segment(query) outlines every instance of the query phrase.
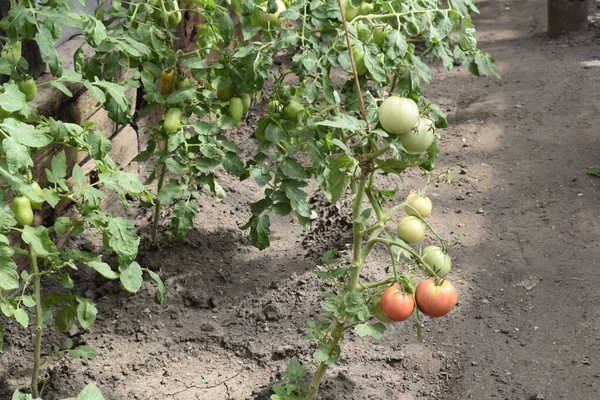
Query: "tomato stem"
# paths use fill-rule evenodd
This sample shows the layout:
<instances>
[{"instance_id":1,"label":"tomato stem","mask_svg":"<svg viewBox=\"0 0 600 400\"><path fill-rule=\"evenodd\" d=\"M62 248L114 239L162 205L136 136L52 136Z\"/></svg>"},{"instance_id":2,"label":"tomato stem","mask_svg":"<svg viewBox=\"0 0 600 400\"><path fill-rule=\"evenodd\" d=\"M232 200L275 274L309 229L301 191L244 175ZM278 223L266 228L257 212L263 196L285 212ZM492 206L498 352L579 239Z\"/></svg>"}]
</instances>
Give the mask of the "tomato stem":
<instances>
[{"instance_id":1,"label":"tomato stem","mask_svg":"<svg viewBox=\"0 0 600 400\"><path fill-rule=\"evenodd\" d=\"M392 284L395 280L395 278L386 278L385 280L369 283L364 284L360 284L360 288L361 290L378 288L379 287L388 285Z\"/></svg>"},{"instance_id":2,"label":"tomato stem","mask_svg":"<svg viewBox=\"0 0 600 400\"><path fill-rule=\"evenodd\" d=\"M350 35L347 25L347 21L343 3L342 5L342 0L338 0L338 3L342 17L342 25L345 33L346 43L347 41L348 52L351 63L354 81L361 111L362 118L368 123L368 119L365 105L364 100L360 86L356 64L353 53Z\"/></svg>"},{"instance_id":3,"label":"tomato stem","mask_svg":"<svg viewBox=\"0 0 600 400\"><path fill-rule=\"evenodd\" d=\"M325 373L329 366L326 362L322 361L314 375L309 387L309 390L305 400L316 400L318 391L320 384L324 377ZM343 337L344 332L346 327L345 325L345 321L337 320L331 335L331 339L328 341L327 346L330 354L335 348L335 347Z\"/></svg>"},{"instance_id":4,"label":"tomato stem","mask_svg":"<svg viewBox=\"0 0 600 400\"><path fill-rule=\"evenodd\" d=\"M29 255L32 271L34 288L35 314L35 323L34 356L34 361L31 378L31 389L33 398L39 398L38 383L38 378L40 366L40 359L42 335L43 326L42 315L43 312L41 302L41 276L39 272L37 261L37 256L31 244L28 245L29 251Z\"/></svg>"},{"instance_id":5,"label":"tomato stem","mask_svg":"<svg viewBox=\"0 0 600 400\"><path fill-rule=\"evenodd\" d=\"M161 203L158 196L163 187L165 177L166 173L166 165L163 161L159 167L160 169L157 190L157 196L155 204L153 225L152 228L152 246L156 249L158 246L157 231L160 218L160 209Z\"/></svg>"}]
</instances>

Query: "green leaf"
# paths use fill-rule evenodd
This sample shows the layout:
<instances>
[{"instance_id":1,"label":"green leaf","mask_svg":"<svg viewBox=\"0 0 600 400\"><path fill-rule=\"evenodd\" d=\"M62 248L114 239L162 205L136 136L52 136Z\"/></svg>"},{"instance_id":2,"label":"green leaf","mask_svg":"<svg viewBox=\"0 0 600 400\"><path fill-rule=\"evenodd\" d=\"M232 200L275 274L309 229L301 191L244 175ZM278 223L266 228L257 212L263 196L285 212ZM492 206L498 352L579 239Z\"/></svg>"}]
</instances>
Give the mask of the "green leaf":
<instances>
[{"instance_id":1,"label":"green leaf","mask_svg":"<svg viewBox=\"0 0 600 400\"><path fill-rule=\"evenodd\" d=\"M323 175L324 193L331 203L337 203L344 193L350 182L350 169L355 166L356 161L352 159L346 154L342 154L329 162L328 166Z\"/></svg>"},{"instance_id":2,"label":"green leaf","mask_svg":"<svg viewBox=\"0 0 600 400\"><path fill-rule=\"evenodd\" d=\"M106 263L101 261L101 257L102 256L98 255L96 260L84 261L87 265L95 270L101 275L105 278L111 280L119 279L119 275L111 269L110 265Z\"/></svg>"},{"instance_id":3,"label":"green leaf","mask_svg":"<svg viewBox=\"0 0 600 400\"><path fill-rule=\"evenodd\" d=\"M30 296L24 295L20 297L22 302L26 307L34 307L36 304L35 300Z\"/></svg>"},{"instance_id":4,"label":"green leaf","mask_svg":"<svg viewBox=\"0 0 600 400\"><path fill-rule=\"evenodd\" d=\"M293 381L296 381L302 378L306 375L306 371L297 360L293 359L288 361L286 371L282 373L282 376Z\"/></svg>"},{"instance_id":5,"label":"green leaf","mask_svg":"<svg viewBox=\"0 0 600 400\"><path fill-rule=\"evenodd\" d=\"M157 285L157 291L155 295L155 300L156 304L160 304L159 305L164 303L166 299L166 288L162 280L159 275L152 271L148 269L144 269L144 271L148 273L150 277Z\"/></svg>"},{"instance_id":6,"label":"green leaf","mask_svg":"<svg viewBox=\"0 0 600 400\"><path fill-rule=\"evenodd\" d=\"M54 80L52 80L48 83L52 86L59 90L68 97L72 98L73 97L73 93L61 82Z\"/></svg>"},{"instance_id":7,"label":"green leaf","mask_svg":"<svg viewBox=\"0 0 600 400\"><path fill-rule=\"evenodd\" d=\"M21 393L21 392L17 390L13 395L12 398L12 400L42 400L39 398L33 399L32 395L30 394Z\"/></svg>"},{"instance_id":8,"label":"green leaf","mask_svg":"<svg viewBox=\"0 0 600 400\"><path fill-rule=\"evenodd\" d=\"M386 57L390 60L395 63L399 63L403 58L407 52L408 46L405 36L397 30L393 30L388 33L385 39L383 47L384 52Z\"/></svg>"},{"instance_id":9,"label":"green leaf","mask_svg":"<svg viewBox=\"0 0 600 400\"><path fill-rule=\"evenodd\" d=\"M368 70L371 74L374 80L378 82L384 83L388 81L388 75L384 69L383 60L380 58L378 53L371 53L370 49L366 49L364 56L364 61L366 66Z\"/></svg>"},{"instance_id":10,"label":"green leaf","mask_svg":"<svg viewBox=\"0 0 600 400\"><path fill-rule=\"evenodd\" d=\"M316 125L325 126L344 129L352 131L359 131L363 130L367 128L367 124L364 120L360 120L356 118L349 115L342 114L337 116L330 120L320 121L316 123Z\"/></svg>"},{"instance_id":11,"label":"green leaf","mask_svg":"<svg viewBox=\"0 0 600 400\"><path fill-rule=\"evenodd\" d=\"M93 17L89 16L83 32L85 36L87 43L94 47L98 47L107 37L107 33L106 28L102 22Z\"/></svg>"},{"instance_id":12,"label":"green leaf","mask_svg":"<svg viewBox=\"0 0 600 400\"><path fill-rule=\"evenodd\" d=\"M86 182L85 174L84 174L83 170L79 164L75 164L72 171L72 177L75 184L80 185L84 185Z\"/></svg>"},{"instance_id":13,"label":"green leaf","mask_svg":"<svg viewBox=\"0 0 600 400\"><path fill-rule=\"evenodd\" d=\"M200 172L205 173L211 172L213 171L221 164L219 160L216 160L204 157L199 157L195 159L195 165L198 169Z\"/></svg>"},{"instance_id":14,"label":"green leaf","mask_svg":"<svg viewBox=\"0 0 600 400\"><path fill-rule=\"evenodd\" d=\"M2 147L6 160L7 167L11 173L18 173L19 171L30 170L33 166L33 162L29 154L28 148L20 144L12 137L8 137L2 141Z\"/></svg>"},{"instance_id":15,"label":"green leaf","mask_svg":"<svg viewBox=\"0 0 600 400\"><path fill-rule=\"evenodd\" d=\"M293 158L289 157L285 158L280 167L281 172L287 177L293 179L300 179L298 180L306 179L309 177L304 167L297 160Z\"/></svg>"},{"instance_id":16,"label":"green leaf","mask_svg":"<svg viewBox=\"0 0 600 400\"><path fill-rule=\"evenodd\" d=\"M194 218L197 212L197 205L195 201L183 201L176 204L173 214L172 221L172 230L175 236L180 239L183 239L189 230L193 228L194 224Z\"/></svg>"},{"instance_id":17,"label":"green leaf","mask_svg":"<svg viewBox=\"0 0 600 400\"><path fill-rule=\"evenodd\" d=\"M261 164L252 165L250 168L250 175L258 185L262 186L267 184L272 180L271 172L268 166Z\"/></svg>"},{"instance_id":18,"label":"green leaf","mask_svg":"<svg viewBox=\"0 0 600 400\"><path fill-rule=\"evenodd\" d=\"M229 46L233 38L233 34L235 26L228 12L225 11L219 8L218 8L213 11L212 15L214 22L217 26L223 39L223 43L224 47Z\"/></svg>"},{"instance_id":19,"label":"green leaf","mask_svg":"<svg viewBox=\"0 0 600 400\"><path fill-rule=\"evenodd\" d=\"M13 316L18 323L26 329L29 325L29 316L25 310L21 308L14 309Z\"/></svg>"},{"instance_id":20,"label":"green leaf","mask_svg":"<svg viewBox=\"0 0 600 400\"><path fill-rule=\"evenodd\" d=\"M307 193L300 189L300 182L287 180L281 183L284 189L286 197L289 199L292 209L299 215L303 217L310 218L311 214L310 208L306 200L307 198Z\"/></svg>"},{"instance_id":21,"label":"green leaf","mask_svg":"<svg viewBox=\"0 0 600 400\"><path fill-rule=\"evenodd\" d=\"M7 112L16 112L22 110L26 105L26 101L25 94L21 92L17 84L11 83L6 83L3 86L4 91L0 92L0 108Z\"/></svg>"},{"instance_id":22,"label":"green leaf","mask_svg":"<svg viewBox=\"0 0 600 400\"><path fill-rule=\"evenodd\" d=\"M5 118L0 124L0 128L6 132L16 141L21 144L29 147L40 148L45 146L52 142L52 139L46 135L44 131L35 127L12 118Z\"/></svg>"},{"instance_id":23,"label":"green leaf","mask_svg":"<svg viewBox=\"0 0 600 400\"><path fill-rule=\"evenodd\" d=\"M65 305L56 313L55 318L55 324L58 330L62 332L68 332L74 324L77 317L77 309L74 307L69 305Z\"/></svg>"},{"instance_id":24,"label":"green leaf","mask_svg":"<svg viewBox=\"0 0 600 400\"><path fill-rule=\"evenodd\" d=\"M253 215L247 223L240 229L244 229L251 228L251 235L252 245L260 250L262 250L270 246L270 220L268 215L261 215L259 216Z\"/></svg>"},{"instance_id":25,"label":"green leaf","mask_svg":"<svg viewBox=\"0 0 600 400\"><path fill-rule=\"evenodd\" d=\"M89 329L96 319L97 313L97 309L94 303L89 299L83 298L78 296L76 299L78 303L77 312L77 316L80 326L85 330Z\"/></svg>"},{"instance_id":26,"label":"green leaf","mask_svg":"<svg viewBox=\"0 0 600 400\"><path fill-rule=\"evenodd\" d=\"M75 349L73 351L77 353L77 355L87 359L92 359L96 358L98 354L96 350L92 347L87 345L81 345L83 346L79 346ZM80 399L80 397L77 398Z\"/></svg>"},{"instance_id":27,"label":"green leaf","mask_svg":"<svg viewBox=\"0 0 600 400\"><path fill-rule=\"evenodd\" d=\"M109 234L109 244L113 251L115 251L122 262L127 264L134 260L137 256L139 243L140 240L135 231L133 222L120 217L114 217L109 220L107 227Z\"/></svg>"},{"instance_id":28,"label":"green leaf","mask_svg":"<svg viewBox=\"0 0 600 400\"><path fill-rule=\"evenodd\" d=\"M62 63L59 58L58 53L54 45L54 41L51 33L44 24L35 36L35 41L37 42L42 61L49 65L52 75L59 78L62 74Z\"/></svg>"},{"instance_id":29,"label":"green leaf","mask_svg":"<svg viewBox=\"0 0 600 400\"><path fill-rule=\"evenodd\" d=\"M142 280L142 267L135 261L129 264L122 264L119 266L120 276L120 280L123 286L128 292L133 293L137 292L141 288Z\"/></svg>"},{"instance_id":30,"label":"green leaf","mask_svg":"<svg viewBox=\"0 0 600 400\"><path fill-rule=\"evenodd\" d=\"M10 257L0 256L0 288L4 291L11 291L15 290L19 288L19 278L17 270L17 265Z\"/></svg>"},{"instance_id":31,"label":"green leaf","mask_svg":"<svg viewBox=\"0 0 600 400\"><path fill-rule=\"evenodd\" d=\"M167 104L177 104L183 101L191 100L196 98L196 87L192 86L179 89L174 92L167 97Z\"/></svg>"},{"instance_id":32,"label":"green leaf","mask_svg":"<svg viewBox=\"0 0 600 400\"><path fill-rule=\"evenodd\" d=\"M59 252L54 243L50 239L48 235L48 230L43 226L33 227L29 226L25 226L21 235L22 240L26 243L32 246L37 255L41 257L48 257L59 254Z\"/></svg>"},{"instance_id":33,"label":"green leaf","mask_svg":"<svg viewBox=\"0 0 600 400\"><path fill-rule=\"evenodd\" d=\"M51 171L54 178L58 179L65 178L67 174L67 169L66 154L63 150L52 158L51 163Z\"/></svg>"},{"instance_id":34,"label":"green leaf","mask_svg":"<svg viewBox=\"0 0 600 400\"><path fill-rule=\"evenodd\" d=\"M91 130L86 133L85 137L85 141L91 146L90 155L94 160L103 160L110 152L112 148L111 143L102 133L96 130Z\"/></svg>"},{"instance_id":35,"label":"green leaf","mask_svg":"<svg viewBox=\"0 0 600 400\"><path fill-rule=\"evenodd\" d=\"M186 196L188 193L188 187L184 182L180 182L175 180L172 180L164 186L158 194L157 199L162 204L170 204L175 200L182 197Z\"/></svg>"},{"instance_id":36,"label":"green leaf","mask_svg":"<svg viewBox=\"0 0 600 400\"><path fill-rule=\"evenodd\" d=\"M356 334L362 337L369 336L373 337L374 339L378 340L382 338L385 331L385 325L382 323L368 324L370 323L364 323L355 326L354 330Z\"/></svg>"},{"instance_id":37,"label":"green leaf","mask_svg":"<svg viewBox=\"0 0 600 400\"><path fill-rule=\"evenodd\" d=\"M463 18L462 23L461 30L459 38L459 45L462 51L476 51L477 47L476 31L470 17L466 18Z\"/></svg>"}]
</instances>

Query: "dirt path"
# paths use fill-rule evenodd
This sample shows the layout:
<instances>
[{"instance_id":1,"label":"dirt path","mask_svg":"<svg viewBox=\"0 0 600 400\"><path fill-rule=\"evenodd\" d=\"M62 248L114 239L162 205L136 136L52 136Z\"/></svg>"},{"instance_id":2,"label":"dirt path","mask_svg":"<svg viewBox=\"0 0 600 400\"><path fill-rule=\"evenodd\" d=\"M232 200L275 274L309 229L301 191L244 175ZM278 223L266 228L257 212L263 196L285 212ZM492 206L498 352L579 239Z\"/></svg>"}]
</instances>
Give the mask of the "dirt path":
<instances>
[{"instance_id":1,"label":"dirt path","mask_svg":"<svg viewBox=\"0 0 600 400\"><path fill-rule=\"evenodd\" d=\"M442 132L442 154L438 169L454 168L456 185L435 187L430 191L436 208L430 220L447 236L457 236L462 244L453 250L454 279L462 295L458 306L447 319L425 320L424 343L418 344L410 324L395 324L380 343L349 336L342 347L349 364L332 368L321 392L324 400L509 399L600 399L600 316L597 283L600 276L600 180L586 174L588 166L600 164L600 134L597 127L600 110L600 67L590 67L587 62L600 59L598 28L552 42L545 37L545 1L478 1L482 16L476 20L481 46L497 58L502 80L473 78L460 69L449 72L438 69L427 95L448 110L451 128ZM317 317L322 286L312 273L322 252L334 246L343 250L349 242L347 209L331 207L315 197L315 234L305 235L289 217L274 220L272 248L263 252L255 251L238 227L248 218L247 202L257 200L259 193L250 181L241 184L223 176L229 199L219 204L206 196L195 230L184 242L166 242L160 252L145 252L140 262L161 271L169 291L167 303L161 308L152 304L150 284L137 297L125 296L114 283L98 283L92 275L80 277L85 295L94 298L100 310L98 323L87 333L74 332L74 341L95 346L101 355L93 361L60 359L48 368L49 383L47 400L69 397L91 380L98 382L108 400L138 399L211 400L269 399L270 385L277 382L287 359L296 358L309 367L314 344L297 339L307 319ZM10 388L26 386L31 350L30 337L13 324L7 325L6 350L0 357L0 399L10 398ZM368 279L382 277L383 254L376 252L374 261L364 271ZM415 172L403 179L407 190L423 183ZM63 336L48 334L46 346L63 343ZM246 148L251 142L249 129L237 137ZM93 239L79 244L90 249ZM139 215L141 223L150 215Z\"/></svg>"},{"instance_id":2,"label":"dirt path","mask_svg":"<svg viewBox=\"0 0 600 400\"><path fill-rule=\"evenodd\" d=\"M440 193L440 200L449 208L445 219L452 228L463 222L466 227L457 229L464 246L457 256L468 291L460 311L444 329L446 344L455 346L459 362L449 389L453 399L560 399L600 399L600 313L596 307L600 298L596 285L600 275L600 180L586 174L587 167L600 163L600 136L598 128L600 109L600 68L585 66L600 57L597 27L573 37L550 41L545 36L545 1L533 1L486 1L478 3L483 16L477 20L480 43L496 57L502 77L501 83L485 79L473 81L459 73L451 73L431 88L431 93L448 95L452 127L445 135L443 166L462 167L467 174L460 175L461 193L455 196L452 189Z\"/></svg>"}]
</instances>

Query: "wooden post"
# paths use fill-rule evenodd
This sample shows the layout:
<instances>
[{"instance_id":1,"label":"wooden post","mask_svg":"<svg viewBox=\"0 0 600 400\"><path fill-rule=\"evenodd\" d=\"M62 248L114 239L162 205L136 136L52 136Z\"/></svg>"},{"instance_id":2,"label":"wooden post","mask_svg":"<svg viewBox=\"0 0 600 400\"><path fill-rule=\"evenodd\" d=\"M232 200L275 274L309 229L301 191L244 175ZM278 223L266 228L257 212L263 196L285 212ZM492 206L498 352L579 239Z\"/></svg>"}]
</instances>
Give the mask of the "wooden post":
<instances>
[{"instance_id":1,"label":"wooden post","mask_svg":"<svg viewBox=\"0 0 600 400\"><path fill-rule=\"evenodd\" d=\"M588 23L588 0L547 0L548 20L548 34L551 38L555 38L565 33L586 28Z\"/></svg>"}]
</instances>

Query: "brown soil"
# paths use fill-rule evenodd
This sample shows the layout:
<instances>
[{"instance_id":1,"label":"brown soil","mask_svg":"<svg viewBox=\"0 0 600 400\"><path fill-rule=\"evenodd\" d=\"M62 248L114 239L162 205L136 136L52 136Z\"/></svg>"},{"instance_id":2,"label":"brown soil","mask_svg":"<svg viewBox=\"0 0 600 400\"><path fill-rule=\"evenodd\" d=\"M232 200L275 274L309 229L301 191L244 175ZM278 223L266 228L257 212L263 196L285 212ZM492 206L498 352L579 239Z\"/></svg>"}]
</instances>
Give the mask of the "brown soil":
<instances>
[{"instance_id":1,"label":"brown soil","mask_svg":"<svg viewBox=\"0 0 600 400\"><path fill-rule=\"evenodd\" d=\"M443 152L437 169L454 168L456 184L430 188L435 210L429 220L445 235L460 238L460 245L453 249L453 278L461 294L458 307L446 318L425 320L423 343L418 343L411 323L391 326L380 342L348 336L342 347L347 363L331 368L321 389L322 400L394 399L600 399L600 313L597 309L600 243L600 180L587 174L588 166L600 164L600 140L596 119L600 112L600 61L600 45L597 25L577 34L550 41L545 34L545 0L519 1L478 1L482 15L476 18L481 46L496 57L502 79L474 78L462 70L435 70L435 83L427 89L427 96L447 109L451 127L441 132ZM223 174L221 178L229 197L220 204L205 196L195 230L182 242L164 238L160 252L144 251L139 262L160 272L167 284L168 296L165 306L154 306L149 282L137 296L125 295L115 283L98 280L91 274L79 276L85 295L94 298L100 310L98 322L87 332L74 332L74 342L94 346L101 355L90 361L61 358L48 366L47 400L70 397L90 381L98 382L107 400L149 399L269 399L271 385L278 382L287 360L294 357L314 371L310 358L315 344L298 339L307 319L317 317L323 285L312 273L323 251L335 247L346 253L349 245L347 205L331 206L316 195L312 198L317 213L313 232L306 235L290 217L274 219L272 248L261 252L251 247L245 232L237 229L248 217L247 203L260 197L252 182L240 183ZM26 387L31 360L31 337L13 324L8 324L4 352L0 357L0 399L8 399L15 388ZM377 251L365 271L366 280L381 277L384 255ZM422 185L422 178L412 171L401 182L407 190ZM64 336L47 333L45 348L64 343ZM252 146L249 129L243 129L235 139L246 147ZM81 247L94 248L92 237L78 242ZM151 214L140 214L142 232Z\"/></svg>"}]
</instances>

